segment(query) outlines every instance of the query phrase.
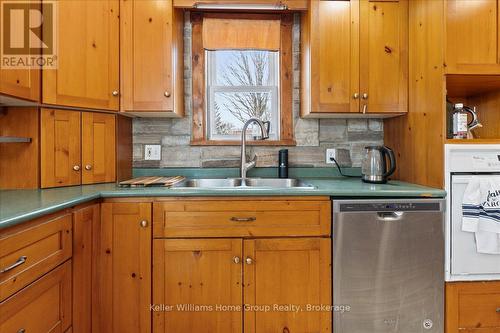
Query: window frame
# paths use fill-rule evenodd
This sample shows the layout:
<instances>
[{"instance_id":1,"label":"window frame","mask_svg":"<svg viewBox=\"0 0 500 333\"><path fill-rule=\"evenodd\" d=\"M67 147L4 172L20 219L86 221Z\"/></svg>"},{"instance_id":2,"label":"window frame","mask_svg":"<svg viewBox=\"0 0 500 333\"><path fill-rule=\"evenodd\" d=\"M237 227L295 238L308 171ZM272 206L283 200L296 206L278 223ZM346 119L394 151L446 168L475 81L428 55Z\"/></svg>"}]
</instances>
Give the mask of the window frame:
<instances>
[{"instance_id":1,"label":"window frame","mask_svg":"<svg viewBox=\"0 0 500 333\"><path fill-rule=\"evenodd\" d=\"M290 13L281 14L215 13L191 12L192 36L192 108L193 112L191 145L239 145L241 141L233 139L227 140L209 139L209 125L207 103L211 101L206 82L208 56L203 46L203 17L226 18L236 19L240 17L246 19L265 19L280 20L280 30L279 75L277 98L279 114L279 125L277 129L279 136L279 140L249 140L248 145L269 145L278 146L283 145L292 146L296 144L293 135L293 76L292 39L293 17ZM230 90L235 91L234 86Z\"/></svg>"}]
</instances>

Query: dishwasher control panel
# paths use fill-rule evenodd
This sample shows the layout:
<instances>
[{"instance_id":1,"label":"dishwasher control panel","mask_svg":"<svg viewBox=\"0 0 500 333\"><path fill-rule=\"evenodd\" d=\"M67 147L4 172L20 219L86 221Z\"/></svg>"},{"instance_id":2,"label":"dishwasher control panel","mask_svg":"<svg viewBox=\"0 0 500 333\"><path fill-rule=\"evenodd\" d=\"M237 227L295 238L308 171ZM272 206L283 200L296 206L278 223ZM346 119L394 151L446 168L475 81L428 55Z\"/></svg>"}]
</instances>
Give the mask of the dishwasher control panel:
<instances>
[{"instance_id":1,"label":"dishwasher control panel","mask_svg":"<svg viewBox=\"0 0 500 333\"><path fill-rule=\"evenodd\" d=\"M386 202L377 202L369 203L371 202L361 203L340 203L340 212L386 212L403 211L407 212L416 211L420 212L427 211L441 211L441 202L392 202L388 201Z\"/></svg>"}]
</instances>

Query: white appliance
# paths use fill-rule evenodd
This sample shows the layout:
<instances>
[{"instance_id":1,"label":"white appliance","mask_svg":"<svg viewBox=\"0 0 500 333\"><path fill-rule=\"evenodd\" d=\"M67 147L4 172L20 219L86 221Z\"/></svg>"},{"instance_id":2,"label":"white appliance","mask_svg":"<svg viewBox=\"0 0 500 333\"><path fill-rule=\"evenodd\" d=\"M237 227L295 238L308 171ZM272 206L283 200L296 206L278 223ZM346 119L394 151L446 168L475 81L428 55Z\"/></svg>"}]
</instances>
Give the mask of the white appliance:
<instances>
[{"instance_id":1,"label":"white appliance","mask_svg":"<svg viewBox=\"0 0 500 333\"><path fill-rule=\"evenodd\" d=\"M445 236L446 247L445 260L446 281L467 281L490 280L500 280L500 255L477 253L474 233L462 232L462 201L469 181L474 177L500 178L500 144L451 144L445 146L445 186L447 193L447 206Z\"/></svg>"}]
</instances>

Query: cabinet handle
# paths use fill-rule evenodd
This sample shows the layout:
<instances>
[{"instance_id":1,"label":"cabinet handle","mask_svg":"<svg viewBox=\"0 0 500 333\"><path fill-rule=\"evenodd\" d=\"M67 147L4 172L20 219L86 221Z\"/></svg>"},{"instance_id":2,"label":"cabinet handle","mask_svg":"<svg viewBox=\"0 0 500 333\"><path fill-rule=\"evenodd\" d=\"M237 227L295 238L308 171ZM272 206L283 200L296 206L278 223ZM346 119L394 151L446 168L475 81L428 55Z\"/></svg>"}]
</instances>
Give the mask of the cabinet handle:
<instances>
[{"instance_id":1,"label":"cabinet handle","mask_svg":"<svg viewBox=\"0 0 500 333\"><path fill-rule=\"evenodd\" d=\"M115 98L116 97L119 95L119 91L115 90L112 92L112 94Z\"/></svg>"},{"instance_id":2,"label":"cabinet handle","mask_svg":"<svg viewBox=\"0 0 500 333\"><path fill-rule=\"evenodd\" d=\"M140 226L143 228L144 228L148 227L148 223L149 224L147 220L143 220L140 222Z\"/></svg>"},{"instance_id":3,"label":"cabinet handle","mask_svg":"<svg viewBox=\"0 0 500 333\"><path fill-rule=\"evenodd\" d=\"M357 92L353 94L353 99L358 99L359 97L359 92L358 94Z\"/></svg>"},{"instance_id":4,"label":"cabinet handle","mask_svg":"<svg viewBox=\"0 0 500 333\"><path fill-rule=\"evenodd\" d=\"M251 257L247 257L245 260L246 264L249 265L253 264L253 259Z\"/></svg>"},{"instance_id":5,"label":"cabinet handle","mask_svg":"<svg viewBox=\"0 0 500 333\"><path fill-rule=\"evenodd\" d=\"M164 92L165 97L167 97L167 98L171 96L171 93L167 91Z\"/></svg>"},{"instance_id":6,"label":"cabinet handle","mask_svg":"<svg viewBox=\"0 0 500 333\"><path fill-rule=\"evenodd\" d=\"M363 106L362 113L365 114L366 114L367 110L367 104L364 104Z\"/></svg>"},{"instance_id":7,"label":"cabinet handle","mask_svg":"<svg viewBox=\"0 0 500 333\"><path fill-rule=\"evenodd\" d=\"M75 171L79 171L80 170L80 166L79 165L75 165L74 167L73 165L73 170Z\"/></svg>"},{"instance_id":8,"label":"cabinet handle","mask_svg":"<svg viewBox=\"0 0 500 333\"><path fill-rule=\"evenodd\" d=\"M11 265L0 270L0 273L5 273L25 263L27 259L27 256L21 256L16 262Z\"/></svg>"},{"instance_id":9,"label":"cabinet handle","mask_svg":"<svg viewBox=\"0 0 500 333\"><path fill-rule=\"evenodd\" d=\"M86 165L85 168L87 170L91 170L92 168L92 166L90 165Z\"/></svg>"},{"instance_id":10,"label":"cabinet handle","mask_svg":"<svg viewBox=\"0 0 500 333\"><path fill-rule=\"evenodd\" d=\"M366 99L364 100L368 99L368 95L369 94L365 93L362 95L362 99Z\"/></svg>"},{"instance_id":11,"label":"cabinet handle","mask_svg":"<svg viewBox=\"0 0 500 333\"><path fill-rule=\"evenodd\" d=\"M233 258L233 262L236 264L239 264L241 260L240 261L240 257L236 256Z\"/></svg>"},{"instance_id":12,"label":"cabinet handle","mask_svg":"<svg viewBox=\"0 0 500 333\"><path fill-rule=\"evenodd\" d=\"M23 328L22 328L18 330L17 333L24 333L27 331Z\"/></svg>"},{"instance_id":13,"label":"cabinet handle","mask_svg":"<svg viewBox=\"0 0 500 333\"><path fill-rule=\"evenodd\" d=\"M498 308L496 308L496 312L499 313L500 313L500 307Z\"/></svg>"},{"instance_id":14,"label":"cabinet handle","mask_svg":"<svg viewBox=\"0 0 500 333\"><path fill-rule=\"evenodd\" d=\"M256 217L243 217L245 218L237 217L232 217L229 219L233 222L251 222L256 221Z\"/></svg>"}]
</instances>

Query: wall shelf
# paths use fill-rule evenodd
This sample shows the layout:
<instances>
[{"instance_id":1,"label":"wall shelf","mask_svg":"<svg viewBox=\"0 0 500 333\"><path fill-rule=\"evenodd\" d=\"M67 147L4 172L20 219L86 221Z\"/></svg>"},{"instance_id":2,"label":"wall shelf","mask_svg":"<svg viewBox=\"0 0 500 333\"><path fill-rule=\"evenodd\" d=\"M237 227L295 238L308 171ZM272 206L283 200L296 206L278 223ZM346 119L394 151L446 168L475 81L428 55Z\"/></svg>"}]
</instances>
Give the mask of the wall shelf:
<instances>
[{"instance_id":1,"label":"wall shelf","mask_svg":"<svg viewBox=\"0 0 500 333\"><path fill-rule=\"evenodd\" d=\"M31 138L23 137L2 136L1 136L0 137L0 143L31 143L32 139Z\"/></svg>"}]
</instances>

